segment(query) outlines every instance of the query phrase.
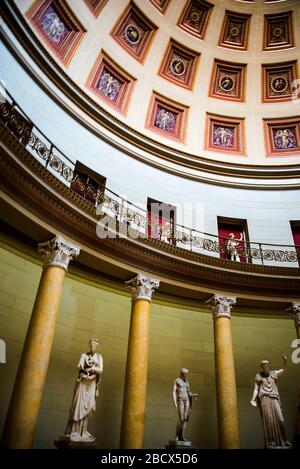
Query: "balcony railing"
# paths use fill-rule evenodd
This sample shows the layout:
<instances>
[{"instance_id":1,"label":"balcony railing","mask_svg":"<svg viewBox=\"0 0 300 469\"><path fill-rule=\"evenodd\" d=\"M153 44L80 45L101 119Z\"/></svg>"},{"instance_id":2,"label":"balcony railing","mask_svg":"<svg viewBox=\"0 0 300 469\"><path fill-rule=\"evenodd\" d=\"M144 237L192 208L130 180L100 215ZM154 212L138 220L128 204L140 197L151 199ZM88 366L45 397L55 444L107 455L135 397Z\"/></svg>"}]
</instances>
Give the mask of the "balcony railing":
<instances>
[{"instance_id":1,"label":"balcony railing","mask_svg":"<svg viewBox=\"0 0 300 469\"><path fill-rule=\"evenodd\" d=\"M130 202L106 187L99 186L97 190L96 203L96 213L103 218L105 215L118 222L120 234L126 233L129 237L154 238L166 243L174 245L191 251L208 255L224 257L233 262L237 259L248 263L273 264L279 262L290 264L300 262L300 246L263 243L242 240L243 246L237 246L235 255L227 248L228 239L204 232L178 224L174 226L155 223L151 220L147 211ZM17 104L7 91L5 96L0 105L0 117L2 122L23 146L54 175L69 187L76 176L74 163L50 141L28 117ZM91 191L91 185L87 184L86 190Z\"/></svg>"}]
</instances>

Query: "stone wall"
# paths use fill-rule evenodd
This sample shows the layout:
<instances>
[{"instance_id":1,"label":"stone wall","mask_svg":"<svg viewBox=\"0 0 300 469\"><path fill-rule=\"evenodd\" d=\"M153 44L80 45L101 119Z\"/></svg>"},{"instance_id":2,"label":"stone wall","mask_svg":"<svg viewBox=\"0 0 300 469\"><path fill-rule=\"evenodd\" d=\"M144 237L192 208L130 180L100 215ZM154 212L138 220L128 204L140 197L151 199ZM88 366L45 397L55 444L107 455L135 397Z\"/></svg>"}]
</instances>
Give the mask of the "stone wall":
<instances>
[{"instance_id":1,"label":"stone wall","mask_svg":"<svg viewBox=\"0 0 300 469\"><path fill-rule=\"evenodd\" d=\"M100 343L99 350L104 358L104 373L96 412L91 421L91 430L97 437L100 448L118 448L131 301L129 294L86 282L68 275L65 281L50 364L33 447L51 448L55 439L65 431L76 375L76 366L81 353L86 350L90 337L97 337ZM172 387L181 367L189 367L192 392L199 392L199 399L193 403L193 411L187 433L196 448L217 448L217 424L214 368L213 325L211 314L201 304L198 310L166 303L158 303L154 296L151 319L147 413L145 425L145 448L162 448L175 434L177 415L172 403ZM233 313L232 324L237 378L241 444L243 448L263 448L263 434L258 410L250 406L254 378L261 359L267 358L273 362L275 368L281 367L281 356L284 352L289 358L288 372L279 384L284 412L287 422L288 436L292 438L296 409L296 392L300 365L295 365L290 362L291 342L295 336L294 325L291 319L280 319L237 317ZM17 252L4 247L0 252L0 337L5 340L7 348L7 363L0 365L0 431L3 424L41 272L41 266Z\"/></svg>"}]
</instances>

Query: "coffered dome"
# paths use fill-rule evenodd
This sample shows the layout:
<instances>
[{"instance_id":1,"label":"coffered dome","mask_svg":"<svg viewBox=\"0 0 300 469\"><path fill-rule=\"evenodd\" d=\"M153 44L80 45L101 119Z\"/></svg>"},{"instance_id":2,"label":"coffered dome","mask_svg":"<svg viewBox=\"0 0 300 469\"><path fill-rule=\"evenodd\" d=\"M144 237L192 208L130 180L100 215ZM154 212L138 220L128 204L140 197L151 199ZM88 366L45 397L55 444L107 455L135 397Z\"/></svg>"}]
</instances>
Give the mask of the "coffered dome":
<instances>
[{"instance_id":1,"label":"coffered dome","mask_svg":"<svg viewBox=\"0 0 300 469\"><path fill-rule=\"evenodd\" d=\"M300 151L300 125L298 63L299 56L300 6L298 0L209 0L144 0L128 1L121 0L33 1L23 0L16 3L35 35L65 73L93 103L97 112L105 111L127 140L149 147L158 154L166 151L191 160L213 160L237 165L266 166L299 164Z\"/></svg>"},{"instance_id":2,"label":"coffered dome","mask_svg":"<svg viewBox=\"0 0 300 469\"><path fill-rule=\"evenodd\" d=\"M117 448L121 432L121 448L141 448L146 415L145 448L165 448L177 422L171 412L172 383L179 370L186 367L192 371L193 387L201 397L193 410L193 448L239 448L239 419L242 448L259 448L264 444L263 433L258 433L250 405L253 378L262 359L268 359L278 368L280 355L293 353L295 331L299 338L300 244L300 90L299 63L300 1L292 0L3 0L1 31L0 129L1 137L1 234L0 267L3 273L0 307L0 322L8 353L2 409L9 409L3 433L6 447L50 447L66 443L64 438L55 441L65 427L74 379L74 364L91 338L99 337L106 366L94 430L102 448ZM291 362L282 401L288 420L287 434L293 437L298 381L297 369ZM136 433L127 426L127 410L134 419ZM19 356L21 360L13 392L12 385ZM227 403L226 396L234 396L238 390L239 407L233 398ZM127 377L136 375L136 385L129 385ZM146 403L148 361L149 398ZM136 412L135 403L142 404L144 410ZM124 441L137 433L139 440Z\"/></svg>"}]
</instances>

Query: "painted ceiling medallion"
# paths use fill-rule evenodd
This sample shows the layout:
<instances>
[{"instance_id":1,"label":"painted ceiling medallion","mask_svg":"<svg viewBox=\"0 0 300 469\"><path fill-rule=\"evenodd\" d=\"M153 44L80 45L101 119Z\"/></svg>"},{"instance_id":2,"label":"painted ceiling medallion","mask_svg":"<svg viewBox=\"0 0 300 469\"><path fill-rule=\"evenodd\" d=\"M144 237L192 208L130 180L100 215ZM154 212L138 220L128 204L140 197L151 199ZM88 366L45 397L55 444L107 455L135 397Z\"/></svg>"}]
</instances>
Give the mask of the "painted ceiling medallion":
<instances>
[{"instance_id":1,"label":"painted ceiling medallion","mask_svg":"<svg viewBox=\"0 0 300 469\"><path fill-rule=\"evenodd\" d=\"M286 90L288 86L288 80L283 76L275 76L271 81L271 86L272 90L276 93L280 93L286 91Z\"/></svg>"},{"instance_id":2,"label":"painted ceiling medallion","mask_svg":"<svg viewBox=\"0 0 300 469\"><path fill-rule=\"evenodd\" d=\"M154 125L160 129L164 130L164 131L173 133L175 132L177 116L176 114L168 110L167 110L160 106L159 107L158 105L157 110L155 117Z\"/></svg>"},{"instance_id":3,"label":"painted ceiling medallion","mask_svg":"<svg viewBox=\"0 0 300 469\"><path fill-rule=\"evenodd\" d=\"M299 116L294 118L270 119L264 119L264 124L266 148L267 156L280 157L291 155L293 156L300 155L300 123Z\"/></svg>"},{"instance_id":4,"label":"painted ceiling medallion","mask_svg":"<svg viewBox=\"0 0 300 469\"><path fill-rule=\"evenodd\" d=\"M226 92L228 91L232 91L235 86L235 81L232 76L227 75L220 77L219 84L221 89Z\"/></svg>"},{"instance_id":5,"label":"painted ceiling medallion","mask_svg":"<svg viewBox=\"0 0 300 469\"><path fill-rule=\"evenodd\" d=\"M97 87L97 89L101 91L103 95L112 101L116 101L117 97L118 97L121 86L121 83L112 75L104 68L96 87Z\"/></svg>"},{"instance_id":6,"label":"painted ceiling medallion","mask_svg":"<svg viewBox=\"0 0 300 469\"><path fill-rule=\"evenodd\" d=\"M186 69L186 61L178 57L175 57L171 62L170 67L172 71L175 75L179 77L183 75Z\"/></svg>"},{"instance_id":7,"label":"painted ceiling medallion","mask_svg":"<svg viewBox=\"0 0 300 469\"><path fill-rule=\"evenodd\" d=\"M211 11L214 5L210 3L205 0L189 0L187 3L179 20L178 25L187 32L203 40L205 34L209 18Z\"/></svg>"},{"instance_id":8,"label":"painted ceiling medallion","mask_svg":"<svg viewBox=\"0 0 300 469\"><path fill-rule=\"evenodd\" d=\"M224 20L219 41L219 45L225 47L235 49L246 50L248 37L250 19L251 15L234 12L230 11L226 11Z\"/></svg>"},{"instance_id":9,"label":"painted ceiling medallion","mask_svg":"<svg viewBox=\"0 0 300 469\"><path fill-rule=\"evenodd\" d=\"M143 62L148 51L155 32L157 28L144 14L135 4L134 2L130 2L115 26L111 34L118 43L131 55L141 62Z\"/></svg>"},{"instance_id":10,"label":"painted ceiling medallion","mask_svg":"<svg viewBox=\"0 0 300 469\"><path fill-rule=\"evenodd\" d=\"M241 27L242 26L237 24L235 25L231 25L229 32L229 37L233 38L233 39L240 35Z\"/></svg>"},{"instance_id":11,"label":"painted ceiling medallion","mask_svg":"<svg viewBox=\"0 0 300 469\"><path fill-rule=\"evenodd\" d=\"M216 146L224 148L234 148L235 128L233 127L227 127L214 124L213 127L213 145Z\"/></svg>"},{"instance_id":12,"label":"painted ceiling medallion","mask_svg":"<svg viewBox=\"0 0 300 469\"><path fill-rule=\"evenodd\" d=\"M270 15L271 14L265 15L264 28L264 33L263 50L273 50L290 48L294 46L293 32L292 13L291 11Z\"/></svg>"},{"instance_id":13,"label":"painted ceiling medallion","mask_svg":"<svg viewBox=\"0 0 300 469\"><path fill-rule=\"evenodd\" d=\"M214 65L212 73L210 89L209 96L221 99L240 102L244 101L244 91L245 85L244 81L246 66L246 64L242 64L222 61L217 59L215 59Z\"/></svg>"},{"instance_id":14,"label":"painted ceiling medallion","mask_svg":"<svg viewBox=\"0 0 300 469\"><path fill-rule=\"evenodd\" d=\"M206 133L205 150L216 151L224 153L229 153L233 155L245 156L244 120L243 118L233 118L215 115L208 113L206 123Z\"/></svg>"},{"instance_id":15,"label":"painted ceiling medallion","mask_svg":"<svg viewBox=\"0 0 300 469\"><path fill-rule=\"evenodd\" d=\"M190 14L189 17L190 21L195 25L198 25L201 19L201 14L199 10L193 9Z\"/></svg>"},{"instance_id":16,"label":"painted ceiling medallion","mask_svg":"<svg viewBox=\"0 0 300 469\"><path fill-rule=\"evenodd\" d=\"M285 150L297 148L296 130L294 126L290 128L272 129L273 130L273 134L274 144L276 150Z\"/></svg>"},{"instance_id":17,"label":"painted ceiling medallion","mask_svg":"<svg viewBox=\"0 0 300 469\"><path fill-rule=\"evenodd\" d=\"M68 65L76 50L86 31L74 15L64 0L36 0L29 9L26 14L33 26L42 37L44 42L50 47L57 57L61 60L64 65Z\"/></svg>"},{"instance_id":18,"label":"painted ceiling medallion","mask_svg":"<svg viewBox=\"0 0 300 469\"><path fill-rule=\"evenodd\" d=\"M49 7L44 14L41 20L40 25L44 32L48 36L49 40L53 42L55 47L59 47L60 44L69 33L70 32L56 12L52 7Z\"/></svg>"},{"instance_id":19,"label":"painted ceiling medallion","mask_svg":"<svg viewBox=\"0 0 300 469\"><path fill-rule=\"evenodd\" d=\"M99 98L123 114L126 114L130 98L135 81L136 80L123 70L103 51L101 51L93 68L90 73L86 84L89 89L98 100Z\"/></svg>"},{"instance_id":20,"label":"painted ceiling medallion","mask_svg":"<svg viewBox=\"0 0 300 469\"><path fill-rule=\"evenodd\" d=\"M141 35L139 29L135 25L131 23L125 29L125 37L127 41L131 44L137 44L140 40L141 39Z\"/></svg>"},{"instance_id":21,"label":"painted ceiling medallion","mask_svg":"<svg viewBox=\"0 0 300 469\"><path fill-rule=\"evenodd\" d=\"M146 126L157 133L161 135L178 141L184 144L186 128L188 107L187 107L155 93L154 92L149 106Z\"/></svg>"},{"instance_id":22,"label":"painted ceiling medallion","mask_svg":"<svg viewBox=\"0 0 300 469\"><path fill-rule=\"evenodd\" d=\"M273 27L272 32L272 36L277 39L280 38L282 38L284 34L284 30L283 27L279 26L275 26L277 27Z\"/></svg>"},{"instance_id":23,"label":"painted ceiling medallion","mask_svg":"<svg viewBox=\"0 0 300 469\"><path fill-rule=\"evenodd\" d=\"M263 78L263 102L292 101L294 95L292 87L294 83L297 83L297 61L293 61L289 62L282 63L276 64L262 64Z\"/></svg>"},{"instance_id":24,"label":"painted ceiling medallion","mask_svg":"<svg viewBox=\"0 0 300 469\"><path fill-rule=\"evenodd\" d=\"M170 81L185 88L191 89L196 68L199 54L185 47L171 39L169 44L159 71L159 74Z\"/></svg>"}]
</instances>

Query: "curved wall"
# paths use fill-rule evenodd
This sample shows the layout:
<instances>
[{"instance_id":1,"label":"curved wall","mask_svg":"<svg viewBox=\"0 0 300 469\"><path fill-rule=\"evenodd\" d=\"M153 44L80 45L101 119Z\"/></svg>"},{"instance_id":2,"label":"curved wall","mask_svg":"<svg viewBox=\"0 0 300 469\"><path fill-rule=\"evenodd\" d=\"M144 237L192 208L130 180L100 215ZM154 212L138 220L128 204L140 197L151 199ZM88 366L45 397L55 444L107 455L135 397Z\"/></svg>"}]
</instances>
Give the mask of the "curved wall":
<instances>
[{"instance_id":1,"label":"curved wall","mask_svg":"<svg viewBox=\"0 0 300 469\"><path fill-rule=\"evenodd\" d=\"M132 158L122 152L100 139L74 120L43 92L25 72L6 49L1 44L2 68L3 82L17 102L30 118L73 162L79 160L107 178L107 187L130 201L146 209L147 197L175 205L177 209L177 223L213 234L217 234L217 216L248 219L249 240L280 244L294 244L289 220L298 220L300 211L300 190L258 190L231 188L216 184L206 184L170 174L152 167Z\"/></svg>"},{"instance_id":2,"label":"curved wall","mask_svg":"<svg viewBox=\"0 0 300 469\"><path fill-rule=\"evenodd\" d=\"M127 140L128 135L115 134L77 107L25 51L6 24L3 29L11 41L10 52L4 44L0 45L3 84L34 124L74 162L78 160L107 178L107 187L145 209L147 197L176 205L178 209L176 222L217 235L217 216L247 219L250 240L271 243L294 244L289 220L299 220L300 206L299 176L279 172L271 177L225 175L221 166L215 174L180 165L155 155ZM196 97L205 104L205 109L196 104L189 117L194 127L190 127L187 145L175 143L171 148L198 153L198 131L201 127L206 110L223 112L237 117L241 108L248 119L247 138L252 145L247 164L286 164L287 160L265 159L262 152L261 116L277 116L279 105L260 104L257 71L262 61L292 60L299 49L277 52L260 52L261 36L254 31L262 31L262 15L270 8L275 12L296 9L295 26L299 27L298 1L290 0L267 5L261 0L250 3L227 0L217 3L209 25L207 42L197 41L176 27L176 38L187 46L198 48L202 55L193 92L179 89L156 75L156 67L170 35L174 33L174 23L185 1L175 0L164 17L146 0L137 1L138 5L160 28L143 66L131 57L107 34L124 6L124 1L114 0L114 9L106 7L96 20L81 0L67 1L89 31L66 71L81 88L101 46L138 79L126 120L118 115L118 119L157 140L157 147L167 140L144 129L144 119L152 88L180 102L184 96L191 108ZM130 296L122 290L89 281L71 267L65 281L49 371L34 446L44 448L53 446L53 441L64 431L76 376L77 361L91 336L98 336L105 367L101 392L91 428L103 448L118 447L130 312ZM200 393L188 429L195 447L217 448L217 424L215 394L213 327L211 315L200 300L198 309L157 300L154 295L151 318L148 391L145 447L162 448L174 435L177 416L172 404L172 383L183 365L191 369L192 390ZM239 406L242 448L263 448L263 435L258 412L250 406L253 380L261 359L268 358L279 368L283 352L290 358L292 340L296 337L292 319L263 318L257 300L257 317L244 315L233 313L232 324ZM2 244L0 258L0 269L3 279L0 286L0 321L1 337L7 342L7 364L1 367L0 419L4 420L41 272L41 265L20 251ZM248 86L255 77L255 85L248 87L246 103L221 102L206 95L210 75L202 72L211 68L217 50L222 59L241 61L246 55L249 69ZM251 39L247 53L215 47L225 8L252 13ZM288 373L279 384L290 439L293 433L297 388L296 365L290 364ZM280 103L281 116L290 116L295 108L291 103ZM25 0L15 2L24 13L33 1ZM246 159L230 156L227 161L244 163ZM99 105L111 112L111 108L99 101ZM204 152L202 156L213 157L211 152ZM219 153L213 158L225 160Z\"/></svg>"},{"instance_id":3,"label":"curved wall","mask_svg":"<svg viewBox=\"0 0 300 469\"><path fill-rule=\"evenodd\" d=\"M104 359L104 371L101 389L91 427L102 448L118 448L130 313L130 296L126 293L86 281L69 273L65 281L48 374L33 447L53 448L53 442L65 429L75 381L77 361L87 345L89 339L96 336L100 343L99 349ZM217 448L217 426L214 363L213 324L210 312L200 304L198 308L175 307L167 303L159 302L153 298L151 317L147 405L145 429L145 448L161 448L174 437L177 417L172 401L172 385L181 367L189 367L192 391L199 393L199 399L194 404L188 432L196 448ZM292 319L270 319L236 316L233 311L232 326L236 371L241 443L241 448L263 448L263 436L258 410L250 406L254 378L261 360L266 358L272 361L275 367L281 367L281 356L284 352L288 356L289 364L287 375L280 380L279 386L289 438L292 438L296 411L298 366L290 363L291 341L296 337ZM1 366L0 426L3 424L41 272L41 266L35 263L27 256L3 244L0 251L0 269L2 281L0 287L0 323L1 337L7 343L7 363Z\"/></svg>"}]
</instances>

